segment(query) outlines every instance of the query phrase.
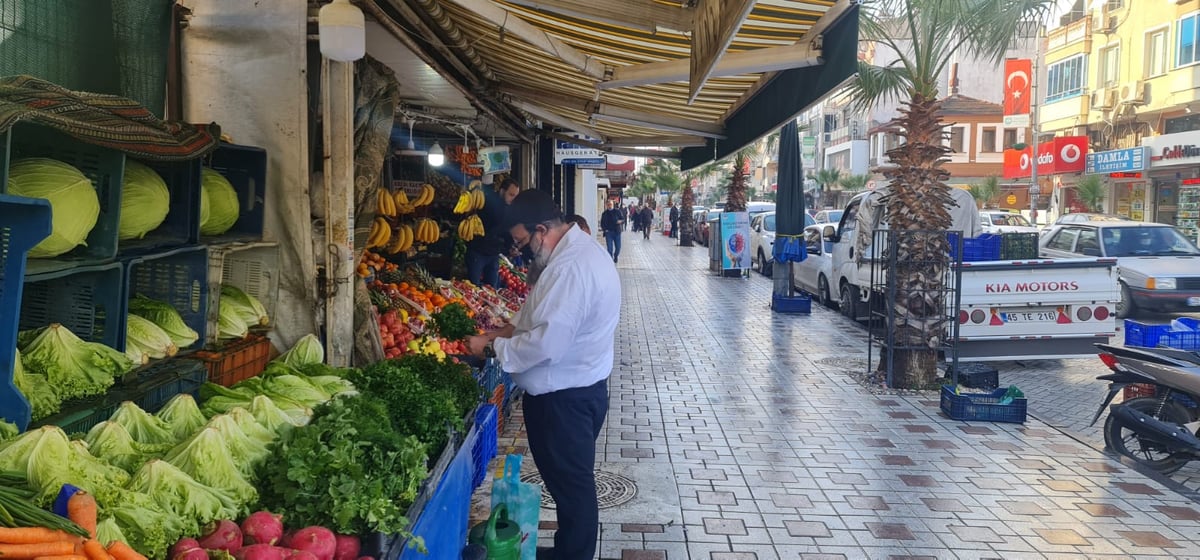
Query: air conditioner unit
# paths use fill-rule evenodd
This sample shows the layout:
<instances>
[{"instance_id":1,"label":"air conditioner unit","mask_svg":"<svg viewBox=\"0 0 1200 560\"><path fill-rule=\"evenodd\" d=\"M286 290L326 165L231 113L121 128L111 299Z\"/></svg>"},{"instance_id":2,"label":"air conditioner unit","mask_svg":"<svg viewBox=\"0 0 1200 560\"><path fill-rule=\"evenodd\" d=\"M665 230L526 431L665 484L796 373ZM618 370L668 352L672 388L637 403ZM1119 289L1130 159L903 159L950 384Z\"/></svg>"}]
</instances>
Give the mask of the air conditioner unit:
<instances>
[{"instance_id":1,"label":"air conditioner unit","mask_svg":"<svg viewBox=\"0 0 1200 560\"><path fill-rule=\"evenodd\" d=\"M1145 82L1139 81L1125 84L1121 87L1120 96L1120 101L1125 104L1144 104L1146 96L1145 94L1146 86Z\"/></svg>"},{"instance_id":2,"label":"air conditioner unit","mask_svg":"<svg viewBox=\"0 0 1200 560\"><path fill-rule=\"evenodd\" d=\"M1093 109L1103 110L1110 109L1115 105L1115 94L1114 90L1107 88L1100 88L1092 93L1091 98L1091 105Z\"/></svg>"}]
</instances>

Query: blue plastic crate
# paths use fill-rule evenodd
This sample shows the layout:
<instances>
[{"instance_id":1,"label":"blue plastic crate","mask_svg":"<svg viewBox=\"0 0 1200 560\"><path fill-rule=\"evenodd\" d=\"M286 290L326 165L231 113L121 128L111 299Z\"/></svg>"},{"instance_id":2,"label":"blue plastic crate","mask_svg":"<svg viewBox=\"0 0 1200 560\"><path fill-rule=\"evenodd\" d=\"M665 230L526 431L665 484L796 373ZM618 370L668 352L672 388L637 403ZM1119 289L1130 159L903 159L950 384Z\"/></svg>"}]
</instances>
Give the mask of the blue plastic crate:
<instances>
[{"instance_id":1,"label":"blue plastic crate","mask_svg":"<svg viewBox=\"0 0 1200 560\"><path fill-rule=\"evenodd\" d=\"M128 301L138 295L169 303L180 313L185 323L199 334L199 339L190 349L200 348L204 343L207 324L209 285L208 278L209 264L207 247L191 246L133 258L122 261L125 267L124 300ZM127 323L122 323L123 331Z\"/></svg>"},{"instance_id":2,"label":"blue plastic crate","mask_svg":"<svg viewBox=\"0 0 1200 560\"><path fill-rule=\"evenodd\" d=\"M131 400L148 412L157 412L173 397L182 393L187 393L198 399L201 386L207 381L208 373L203 363L194 360L175 358L160 361L139 369L137 382L129 390L127 400Z\"/></svg>"},{"instance_id":3,"label":"blue plastic crate","mask_svg":"<svg viewBox=\"0 0 1200 560\"><path fill-rule=\"evenodd\" d=\"M19 329L24 330L44 327L53 323L59 323L84 340L102 343L116 349L122 349L124 341L124 319L128 302L124 297L123 265L114 261L108 264L80 266L69 269L33 275L26 274L20 312Z\"/></svg>"},{"instance_id":4,"label":"blue plastic crate","mask_svg":"<svg viewBox=\"0 0 1200 560\"><path fill-rule=\"evenodd\" d=\"M811 298L805 295L789 296L773 295L771 306L772 310L783 313L801 313L806 314L811 313Z\"/></svg>"},{"instance_id":5,"label":"blue plastic crate","mask_svg":"<svg viewBox=\"0 0 1200 560\"><path fill-rule=\"evenodd\" d=\"M31 410L29 404L14 385L13 376L18 321L24 283L25 253L49 234L51 230L51 209L46 200L0 195L0 418L16 424L22 430L29 424Z\"/></svg>"},{"instance_id":6,"label":"blue plastic crate","mask_svg":"<svg viewBox=\"0 0 1200 560\"><path fill-rule=\"evenodd\" d=\"M1147 324L1128 319L1124 321L1125 339L1125 346L1150 348L1159 347L1186 350L1200 350L1200 321L1192 318L1184 317L1176 320L1190 330L1174 331L1171 324Z\"/></svg>"},{"instance_id":7,"label":"blue plastic crate","mask_svg":"<svg viewBox=\"0 0 1200 560\"><path fill-rule=\"evenodd\" d=\"M1001 258L1002 243L1003 239L1001 236L992 234L983 234L975 238L966 238L961 240L962 262L969 262L993 261ZM954 232L947 232L947 238L950 244L952 257L957 253L960 242L960 235Z\"/></svg>"},{"instance_id":8,"label":"blue plastic crate","mask_svg":"<svg viewBox=\"0 0 1200 560\"><path fill-rule=\"evenodd\" d=\"M940 406L942 411L951 419L963 421L980 421L1022 423L1026 422L1027 412L1027 398L1014 399L1010 404L999 404L1006 394L1007 388L998 389L990 393L971 393L955 394L953 387L943 385L941 393Z\"/></svg>"},{"instance_id":9,"label":"blue plastic crate","mask_svg":"<svg viewBox=\"0 0 1200 560\"><path fill-rule=\"evenodd\" d=\"M141 162L157 172L163 179L167 186L170 196L169 212L162 224L141 239L119 240L118 252L122 255L133 255L199 243L200 198L200 182L201 160L195 159L184 162Z\"/></svg>"},{"instance_id":10,"label":"blue plastic crate","mask_svg":"<svg viewBox=\"0 0 1200 560\"><path fill-rule=\"evenodd\" d=\"M67 435L78 434L84 434L97 424L109 419L123 401L128 400L129 394L118 389L112 389L105 394L65 403L59 413L40 420L32 425L30 429L43 426L59 426Z\"/></svg>"},{"instance_id":11,"label":"blue plastic crate","mask_svg":"<svg viewBox=\"0 0 1200 560\"><path fill-rule=\"evenodd\" d=\"M1169 325L1157 325L1141 323L1137 321L1129 319L1124 319L1124 325L1125 337L1124 342L1125 346L1153 348L1159 346L1159 342L1163 334L1169 329Z\"/></svg>"},{"instance_id":12,"label":"blue plastic crate","mask_svg":"<svg viewBox=\"0 0 1200 560\"><path fill-rule=\"evenodd\" d=\"M260 241L263 237L265 213L266 190L267 154L265 150L255 147L223 143L208 156L206 164L223 175L231 184L237 193L240 206L240 214L238 219L229 231L219 236L203 236L204 243L215 243Z\"/></svg>"},{"instance_id":13,"label":"blue plastic crate","mask_svg":"<svg viewBox=\"0 0 1200 560\"><path fill-rule=\"evenodd\" d=\"M438 481L428 500L416 514L410 509L409 517L412 522L412 534L422 538L429 553L424 554L397 539L389 551L381 555L381 560L403 559L407 560L450 559L460 558L467 536L474 465L472 450L479 435L478 424L467 434L462 446L442 473L432 472L429 479Z\"/></svg>"},{"instance_id":14,"label":"blue plastic crate","mask_svg":"<svg viewBox=\"0 0 1200 560\"><path fill-rule=\"evenodd\" d=\"M475 470L472 483L473 488L479 488L486 476L488 465L497 452L498 444L498 416L499 412L496 406L486 402L477 409L475 417L475 425L478 435L472 451Z\"/></svg>"},{"instance_id":15,"label":"blue plastic crate","mask_svg":"<svg viewBox=\"0 0 1200 560\"><path fill-rule=\"evenodd\" d=\"M73 165L93 182L99 199L100 213L97 222L86 239L86 243L63 255L50 259L29 259L26 269L27 275L58 271L80 265L110 261L117 253L117 236L121 199L121 189L125 160L124 154L118 151L85 143L59 131L34 124L20 123L10 131L10 157L12 161L30 157L47 157ZM7 180L0 183L0 193L7 193Z\"/></svg>"}]
</instances>

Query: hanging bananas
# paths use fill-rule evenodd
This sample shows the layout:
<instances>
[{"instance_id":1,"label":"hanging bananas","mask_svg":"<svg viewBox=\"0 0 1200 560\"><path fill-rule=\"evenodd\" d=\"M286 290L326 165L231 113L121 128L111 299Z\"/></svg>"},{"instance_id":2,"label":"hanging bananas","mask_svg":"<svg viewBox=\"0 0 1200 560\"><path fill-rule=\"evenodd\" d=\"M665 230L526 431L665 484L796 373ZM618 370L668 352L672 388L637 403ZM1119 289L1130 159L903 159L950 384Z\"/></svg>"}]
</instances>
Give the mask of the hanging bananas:
<instances>
[{"instance_id":1,"label":"hanging bananas","mask_svg":"<svg viewBox=\"0 0 1200 560\"><path fill-rule=\"evenodd\" d=\"M393 196L386 189L380 188L377 193L377 214L382 217L395 218L398 214L398 208ZM396 192L403 194L401 190Z\"/></svg>"},{"instance_id":2,"label":"hanging bananas","mask_svg":"<svg viewBox=\"0 0 1200 560\"><path fill-rule=\"evenodd\" d=\"M387 246L386 253L393 255L407 251L412 248L414 239L414 232L411 226L405 224L400 226L397 230L392 243Z\"/></svg>"},{"instance_id":3,"label":"hanging bananas","mask_svg":"<svg viewBox=\"0 0 1200 560\"><path fill-rule=\"evenodd\" d=\"M377 217L373 222L368 237L366 248L370 249L373 248L385 247L392 238L392 229L390 225L383 217Z\"/></svg>"},{"instance_id":4,"label":"hanging bananas","mask_svg":"<svg viewBox=\"0 0 1200 560\"><path fill-rule=\"evenodd\" d=\"M474 212L483 208L486 202L486 198L482 188L478 186L479 181L473 181L472 186L476 188L470 188L460 194L453 211L457 214L464 214Z\"/></svg>"},{"instance_id":5,"label":"hanging bananas","mask_svg":"<svg viewBox=\"0 0 1200 560\"><path fill-rule=\"evenodd\" d=\"M431 184L425 183L422 187L421 193L413 203L413 207L418 207L428 205L433 201L435 194L435 189Z\"/></svg>"},{"instance_id":6,"label":"hanging bananas","mask_svg":"<svg viewBox=\"0 0 1200 560\"><path fill-rule=\"evenodd\" d=\"M471 215L460 222L457 232L459 237L465 241L469 241L484 234L484 230L482 222L478 215Z\"/></svg>"},{"instance_id":7,"label":"hanging bananas","mask_svg":"<svg viewBox=\"0 0 1200 560\"><path fill-rule=\"evenodd\" d=\"M435 221L427 218L422 218L417 221L417 226L415 232L415 242L423 244L428 244L436 242L440 237L441 234L440 229Z\"/></svg>"}]
</instances>

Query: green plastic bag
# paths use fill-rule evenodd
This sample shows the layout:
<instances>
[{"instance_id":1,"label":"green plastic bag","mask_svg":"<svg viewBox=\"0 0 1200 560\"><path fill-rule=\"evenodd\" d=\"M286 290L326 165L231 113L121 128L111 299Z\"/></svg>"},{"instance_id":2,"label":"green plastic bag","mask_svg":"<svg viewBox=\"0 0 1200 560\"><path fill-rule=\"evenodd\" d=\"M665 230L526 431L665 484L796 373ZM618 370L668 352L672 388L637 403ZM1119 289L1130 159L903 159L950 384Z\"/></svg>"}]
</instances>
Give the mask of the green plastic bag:
<instances>
[{"instance_id":1,"label":"green plastic bag","mask_svg":"<svg viewBox=\"0 0 1200 560\"><path fill-rule=\"evenodd\" d=\"M506 457L503 478L493 481L491 506L494 510L502 504L506 507L510 518L519 525L521 533L521 558L536 558L538 528L540 517L542 486L537 484L528 483L520 481L520 473L523 456L518 454L510 454Z\"/></svg>"}]
</instances>

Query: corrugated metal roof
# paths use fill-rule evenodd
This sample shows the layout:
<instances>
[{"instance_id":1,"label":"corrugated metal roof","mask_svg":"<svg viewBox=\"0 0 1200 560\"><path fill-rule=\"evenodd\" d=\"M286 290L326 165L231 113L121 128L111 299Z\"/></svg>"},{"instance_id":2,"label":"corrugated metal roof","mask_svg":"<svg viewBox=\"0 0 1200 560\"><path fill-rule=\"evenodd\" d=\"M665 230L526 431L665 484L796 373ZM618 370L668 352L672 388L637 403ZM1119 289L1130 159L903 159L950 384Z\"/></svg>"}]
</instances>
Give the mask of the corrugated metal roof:
<instances>
[{"instance_id":1,"label":"corrugated metal roof","mask_svg":"<svg viewBox=\"0 0 1200 560\"><path fill-rule=\"evenodd\" d=\"M479 92L519 110L520 102L532 103L572 123L610 137L663 137L662 127L628 124L594 116L600 106L647 113L669 119L685 119L720 126L734 107L756 90L763 74L751 74L710 78L689 105L689 84L685 81L597 90L597 80L557 56L543 50L489 18L463 6L460 0L433 0L497 77L494 84L507 93ZM508 12L505 16L519 19L611 69L649 63L684 60L690 57L691 34L662 28L650 31L639 27L529 7L530 2L493 1ZM835 4L835 0L759 0L728 46L729 53L793 45ZM414 11L427 17L430 0L375 0L379 5L405 3ZM680 7L681 1L631 0L662 5L689 12L693 9ZM445 42L444 38L426 38L426 44ZM395 21L398 26L410 30L409 22ZM425 27L436 31L438 26L431 23ZM513 89L526 93L514 96Z\"/></svg>"}]
</instances>

